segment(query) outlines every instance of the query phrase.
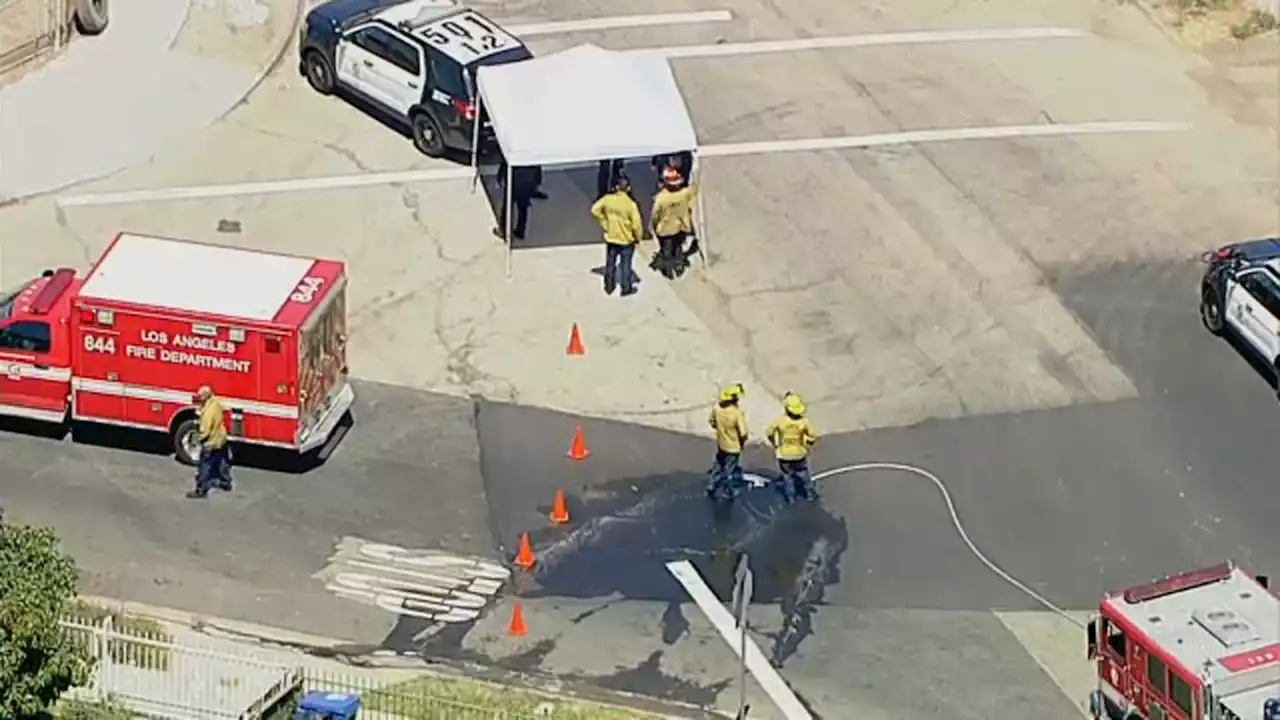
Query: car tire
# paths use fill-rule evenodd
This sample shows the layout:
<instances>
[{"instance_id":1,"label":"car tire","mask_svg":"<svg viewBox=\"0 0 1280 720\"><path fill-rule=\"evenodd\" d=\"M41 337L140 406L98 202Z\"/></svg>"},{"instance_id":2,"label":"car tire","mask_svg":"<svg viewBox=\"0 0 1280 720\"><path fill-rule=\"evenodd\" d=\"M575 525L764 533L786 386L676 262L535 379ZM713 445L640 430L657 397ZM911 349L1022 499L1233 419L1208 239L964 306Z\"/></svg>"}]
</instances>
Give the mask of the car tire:
<instances>
[{"instance_id":1,"label":"car tire","mask_svg":"<svg viewBox=\"0 0 1280 720\"><path fill-rule=\"evenodd\" d=\"M427 112L418 112L411 116L411 124L412 136L415 147L423 154L434 158L441 157L445 152L443 137L438 123Z\"/></svg>"},{"instance_id":2,"label":"car tire","mask_svg":"<svg viewBox=\"0 0 1280 720\"><path fill-rule=\"evenodd\" d=\"M303 57L303 71L310 86L317 92L323 95L329 95L334 92L335 84L333 69L329 62L318 50L308 50Z\"/></svg>"},{"instance_id":3,"label":"car tire","mask_svg":"<svg viewBox=\"0 0 1280 720\"><path fill-rule=\"evenodd\" d=\"M91 36L101 34L109 25L109 0L73 0L74 20L77 31L83 35Z\"/></svg>"},{"instance_id":4,"label":"car tire","mask_svg":"<svg viewBox=\"0 0 1280 720\"><path fill-rule=\"evenodd\" d=\"M1214 336L1221 336L1225 329L1224 309L1216 291L1210 288L1206 288L1202 292L1200 307L1200 315L1203 326Z\"/></svg>"},{"instance_id":5,"label":"car tire","mask_svg":"<svg viewBox=\"0 0 1280 720\"><path fill-rule=\"evenodd\" d=\"M180 422L172 432L171 441L175 458L181 464L195 467L199 462L199 452L193 448L198 448L199 428L197 419L193 417Z\"/></svg>"}]
</instances>

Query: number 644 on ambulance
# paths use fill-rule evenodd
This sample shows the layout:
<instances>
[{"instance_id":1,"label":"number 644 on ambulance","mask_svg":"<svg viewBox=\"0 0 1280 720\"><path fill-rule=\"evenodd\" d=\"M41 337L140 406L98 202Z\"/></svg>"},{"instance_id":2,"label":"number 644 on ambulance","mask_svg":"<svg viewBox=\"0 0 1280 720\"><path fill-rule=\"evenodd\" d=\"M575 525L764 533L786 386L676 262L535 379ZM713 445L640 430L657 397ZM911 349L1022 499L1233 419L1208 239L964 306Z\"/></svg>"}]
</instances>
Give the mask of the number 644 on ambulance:
<instances>
[{"instance_id":1,"label":"number 644 on ambulance","mask_svg":"<svg viewBox=\"0 0 1280 720\"><path fill-rule=\"evenodd\" d=\"M128 233L118 235L84 277L67 267L43 275L0 297L0 414L59 424L96 423L167 434L178 460L192 465L199 455L194 392L208 385L227 407L226 424L233 442L270 446L326 456L349 423L354 392L349 382L346 355L346 269L341 261L290 256Z\"/></svg>"}]
</instances>

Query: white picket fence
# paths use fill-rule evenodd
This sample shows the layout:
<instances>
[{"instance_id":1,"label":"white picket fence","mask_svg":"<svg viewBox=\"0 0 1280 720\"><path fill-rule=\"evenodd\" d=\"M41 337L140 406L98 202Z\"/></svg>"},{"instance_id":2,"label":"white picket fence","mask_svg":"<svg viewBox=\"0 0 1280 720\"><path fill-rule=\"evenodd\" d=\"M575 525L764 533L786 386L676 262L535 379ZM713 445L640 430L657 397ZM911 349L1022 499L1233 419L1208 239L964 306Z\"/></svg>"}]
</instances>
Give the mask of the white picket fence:
<instances>
[{"instance_id":1,"label":"white picket fence","mask_svg":"<svg viewBox=\"0 0 1280 720\"><path fill-rule=\"evenodd\" d=\"M64 629L87 648L96 661L92 681L88 687L76 689L74 696L88 701L110 696L144 717L184 720L223 718L252 720L302 683L297 667L270 658L227 653L186 641L176 641L171 635L158 633L153 636L143 632L114 627L110 615L100 619L71 617L62 622Z\"/></svg>"}]
</instances>

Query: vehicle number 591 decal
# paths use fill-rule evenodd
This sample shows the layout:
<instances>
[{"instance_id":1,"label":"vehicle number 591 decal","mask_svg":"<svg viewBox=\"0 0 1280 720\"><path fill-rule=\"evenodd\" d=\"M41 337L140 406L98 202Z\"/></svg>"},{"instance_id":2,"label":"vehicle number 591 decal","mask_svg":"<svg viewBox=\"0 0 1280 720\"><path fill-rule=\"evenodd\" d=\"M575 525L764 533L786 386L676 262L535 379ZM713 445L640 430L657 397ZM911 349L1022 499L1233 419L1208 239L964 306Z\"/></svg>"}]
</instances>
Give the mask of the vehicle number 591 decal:
<instances>
[{"instance_id":1,"label":"vehicle number 591 decal","mask_svg":"<svg viewBox=\"0 0 1280 720\"><path fill-rule=\"evenodd\" d=\"M304 303L310 303L324 284L324 278L307 276L303 278L290 297L293 302Z\"/></svg>"}]
</instances>

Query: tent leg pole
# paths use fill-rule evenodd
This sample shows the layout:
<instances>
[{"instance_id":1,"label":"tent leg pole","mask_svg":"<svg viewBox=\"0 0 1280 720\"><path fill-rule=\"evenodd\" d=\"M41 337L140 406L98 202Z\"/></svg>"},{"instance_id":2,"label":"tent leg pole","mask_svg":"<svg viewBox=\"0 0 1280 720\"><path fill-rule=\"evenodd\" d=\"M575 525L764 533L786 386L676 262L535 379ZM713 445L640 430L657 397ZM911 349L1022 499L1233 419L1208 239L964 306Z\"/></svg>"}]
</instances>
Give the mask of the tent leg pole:
<instances>
[{"instance_id":1,"label":"tent leg pole","mask_svg":"<svg viewBox=\"0 0 1280 720\"><path fill-rule=\"evenodd\" d=\"M480 135L482 111L483 109L481 96L477 93L475 118L473 130L471 161L473 172L473 177L470 191L474 194L477 188L480 176L480 172L478 163L479 141Z\"/></svg>"},{"instance_id":2,"label":"tent leg pole","mask_svg":"<svg viewBox=\"0 0 1280 720\"><path fill-rule=\"evenodd\" d=\"M512 256L513 252L511 232L512 190L513 169L509 162L507 168L505 188L505 207L504 220L505 230L504 235L507 247L507 253L506 272L509 280L512 276Z\"/></svg>"}]
</instances>

